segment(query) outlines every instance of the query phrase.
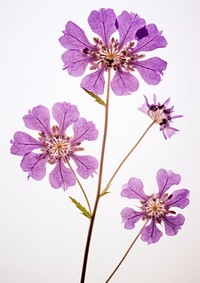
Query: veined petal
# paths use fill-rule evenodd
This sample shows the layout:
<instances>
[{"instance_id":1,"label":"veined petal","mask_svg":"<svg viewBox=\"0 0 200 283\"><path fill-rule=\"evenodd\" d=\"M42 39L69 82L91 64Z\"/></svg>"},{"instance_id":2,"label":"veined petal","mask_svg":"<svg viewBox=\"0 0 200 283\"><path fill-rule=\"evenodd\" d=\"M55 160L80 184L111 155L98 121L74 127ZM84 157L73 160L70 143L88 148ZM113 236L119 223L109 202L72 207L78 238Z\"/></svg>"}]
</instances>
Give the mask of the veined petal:
<instances>
[{"instance_id":1,"label":"veined petal","mask_svg":"<svg viewBox=\"0 0 200 283\"><path fill-rule=\"evenodd\" d=\"M144 242L148 242L146 243L150 244L158 242L161 237L162 237L163 233L157 228L155 220L152 220L150 224L142 229L141 236L141 238Z\"/></svg>"},{"instance_id":2,"label":"veined petal","mask_svg":"<svg viewBox=\"0 0 200 283\"><path fill-rule=\"evenodd\" d=\"M176 174L171 171L167 171L164 169L159 169L157 173L156 178L158 184L159 192L160 197L164 195L164 194L172 185L176 185L180 183L181 179L181 176L178 174Z\"/></svg>"},{"instance_id":3,"label":"veined petal","mask_svg":"<svg viewBox=\"0 0 200 283\"><path fill-rule=\"evenodd\" d=\"M138 107L138 111L139 110L145 114L147 114L148 116L148 111L149 109L146 104L145 102L141 107Z\"/></svg>"},{"instance_id":4,"label":"veined petal","mask_svg":"<svg viewBox=\"0 0 200 283\"><path fill-rule=\"evenodd\" d=\"M169 236L173 236L177 234L179 229L181 229L181 227L184 223L185 219L183 215L181 214L179 214L175 216L167 216L163 217L163 219L165 227L165 233Z\"/></svg>"},{"instance_id":5,"label":"veined petal","mask_svg":"<svg viewBox=\"0 0 200 283\"><path fill-rule=\"evenodd\" d=\"M137 109L139 110L145 114L149 115L148 114L148 112L150 105L149 105L147 97L144 95L145 101L145 103L140 107ZM154 99L155 101L156 97L154 94Z\"/></svg>"},{"instance_id":6,"label":"veined petal","mask_svg":"<svg viewBox=\"0 0 200 283\"><path fill-rule=\"evenodd\" d=\"M101 37L101 38L108 48L110 36L117 30L115 23L116 19L116 15L115 15L114 11L115 10L102 8L98 11L92 11L89 17L88 18L88 22L93 32L94 32Z\"/></svg>"},{"instance_id":7,"label":"veined petal","mask_svg":"<svg viewBox=\"0 0 200 283\"><path fill-rule=\"evenodd\" d=\"M163 135L165 139L170 138L178 131L180 131L178 129L170 127L165 127L163 130L161 127L161 129L163 133Z\"/></svg>"},{"instance_id":8,"label":"veined petal","mask_svg":"<svg viewBox=\"0 0 200 283\"><path fill-rule=\"evenodd\" d=\"M11 153L13 154L22 156L34 150L35 149L43 147L43 143L35 139L25 132L17 131L14 135L14 140L11 140L12 145L11 148Z\"/></svg>"},{"instance_id":9,"label":"veined petal","mask_svg":"<svg viewBox=\"0 0 200 283\"><path fill-rule=\"evenodd\" d=\"M82 118L80 118L74 123L73 127L74 133L73 139L72 137L71 143L80 143L85 140L91 141L97 139L98 135L98 131L96 128L95 124L92 122L87 122L86 119Z\"/></svg>"},{"instance_id":10,"label":"veined petal","mask_svg":"<svg viewBox=\"0 0 200 283\"><path fill-rule=\"evenodd\" d=\"M64 65L63 69L67 69L68 73L73 76L76 77L83 75L88 64L92 59L90 58L80 50L68 50L62 55L62 59L64 63Z\"/></svg>"},{"instance_id":11,"label":"veined petal","mask_svg":"<svg viewBox=\"0 0 200 283\"><path fill-rule=\"evenodd\" d=\"M147 198L147 197L144 192L143 188L143 184L141 180L137 178L133 177L132 177L127 184L123 185L122 188L121 196L124 197L128 197L126 198L133 199L146 200Z\"/></svg>"},{"instance_id":12,"label":"veined petal","mask_svg":"<svg viewBox=\"0 0 200 283\"><path fill-rule=\"evenodd\" d=\"M47 159L45 155L43 154L37 154L32 152L25 155L24 156L21 162L21 167L25 172L29 172L28 178L32 177L34 179L39 181L40 180L44 178L46 174L46 165Z\"/></svg>"},{"instance_id":13,"label":"veined petal","mask_svg":"<svg viewBox=\"0 0 200 283\"><path fill-rule=\"evenodd\" d=\"M131 208L127 207L125 208L121 211L122 222L124 223L124 228L127 229L133 229L135 227L135 223L139 221L142 217L145 214L142 212L138 212Z\"/></svg>"},{"instance_id":14,"label":"veined petal","mask_svg":"<svg viewBox=\"0 0 200 283\"><path fill-rule=\"evenodd\" d=\"M147 83L151 85L155 85L159 83L161 80L161 76L166 68L167 67L167 63L161 59L157 57L154 57L149 59L140 61L133 61L133 67L137 69L141 76L144 80Z\"/></svg>"},{"instance_id":15,"label":"veined petal","mask_svg":"<svg viewBox=\"0 0 200 283\"><path fill-rule=\"evenodd\" d=\"M73 159L76 164L77 168L78 167L76 171L82 178L86 179L90 176L94 177L93 176L93 173L96 173L96 169L98 168L98 162L96 158L88 155L80 156L79 156L75 154L71 154L71 158Z\"/></svg>"},{"instance_id":16,"label":"veined petal","mask_svg":"<svg viewBox=\"0 0 200 283\"><path fill-rule=\"evenodd\" d=\"M111 87L114 93L119 96L128 95L137 90L139 86L139 83L136 77L131 74L127 72L124 72L118 69L119 70L116 70L114 77L111 82Z\"/></svg>"},{"instance_id":17,"label":"veined petal","mask_svg":"<svg viewBox=\"0 0 200 283\"><path fill-rule=\"evenodd\" d=\"M61 188L62 186L63 190L67 190L69 188L67 187L74 186L76 183L76 178L74 173L73 172L73 171L66 167L62 161L63 160L59 160L56 165L52 172L49 175L49 181L52 187L56 189Z\"/></svg>"},{"instance_id":18,"label":"veined petal","mask_svg":"<svg viewBox=\"0 0 200 283\"><path fill-rule=\"evenodd\" d=\"M63 36L59 38L59 41L62 46L67 49L77 49L82 50L85 48L93 49L93 45L89 42L83 30L74 23L70 21L67 23L63 32L64 35Z\"/></svg>"},{"instance_id":19,"label":"veined petal","mask_svg":"<svg viewBox=\"0 0 200 283\"><path fill-rule=\"evenodd\" d=\"M123 10L122 14L117 17L117 21L119 28L118 28L120 39L120 48L121 48L129 42L135 40L135 34L137 30L145 25L145 20L139 17L139 15L132 13L129 14L128 12L124 11Z\"/></svg>"},{"instance_id":20,"label":"veined petal","mask_svg":"<svg viewBox=\"0 0 200 283\"><path fill-rule=\"evenodd\" d=\"M49 134L51 133L50 124L50 114L48 108L45 107L41 105L40 105L36 107L35 107L31 110L29 110L28 114L24 116L23 117L23 118L25 125L27 128L43 132L47 134Z\"/></svg>"},{"instance_id":21,"label":"veined petal","mask_svg":"<svg viewBox=\"0 0 200 283\"><path fill-rule=\"evenodd\" d=\"M99 95L103 94L105 82L104 76L104 68L102 68L88 75L83 78L81 83L81 87L93 92L94 93L98 95Z\"/></svg>"},{"instance_id":22,"label":"veined petal","mask_svg":"<svg viewBox=\"0 0 200 283\"><path fill-rule=\"evenodd\" d=\"M178 207L182 209L186 207L189 203L189 199L188 198L189 194L189 190L185 189L179 189L181 190L177 190L172 193L172 197L168 200L166 205L169 207Z\"/></svg>"},{"instance_id":23,"label":"veined petal","mask_svg":"<svg viewBox=\"0 0 200 283\"><path fill-rule=\"evenodd\" d=\"M135 53L143 51L151 51L155 49L160 48L166 47L167 43L167 42L163 36L162 37L162 32L158 31L157 27L153 24L148 24L150 25L145 26L146 32L147 35L141 38L142 39L138 38L138 41L136 46L133 50L134 54ZM137 35L137 33L135 34ZM137 38L137 36L135 37Z\"/></svg>"},{"instance_id":24,"label":"veined petal","mask_svg":"<svg viewBox=\"0 0 200 283\"><path fill-rule=\"evenodd\" d=\"M64 134L67 128L79 118L79 112L76 106L69 103L64 102L62 103L55 103L52 109L52 113L54 118L57 122L59 126L60 132L62 134Z\"/></svg>"}]
</instances>

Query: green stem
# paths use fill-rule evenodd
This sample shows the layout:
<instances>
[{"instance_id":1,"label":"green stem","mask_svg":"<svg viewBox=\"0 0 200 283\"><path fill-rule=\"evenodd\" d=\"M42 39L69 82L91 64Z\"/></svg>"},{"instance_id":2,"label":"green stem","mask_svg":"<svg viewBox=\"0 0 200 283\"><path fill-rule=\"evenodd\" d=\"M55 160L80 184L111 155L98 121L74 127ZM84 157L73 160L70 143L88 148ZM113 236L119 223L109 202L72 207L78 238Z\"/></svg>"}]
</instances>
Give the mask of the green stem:
<instances>
[{"instance_id":1,"label":"green stem","mask_svg":"<svg viewBox=\"0 0 200 283\"><path fill-rule=\"evenodd\" d=\"M110 86L111 71L112 70L108 69L108 77L107 90L106 101L105 112L104 129L102 145L100 161L99 170L98 184L97 189L95 202L93 211L92 216L90 222L87 238L86 243L84 256L82 268L81 278L80 283L84 283L85 281L86 272L88 259L89 252L91 240L95 219L96 214L100 196L102 181L103 171L104 159L106 143L108 126L108 118L109 106Z\"/></svg>"},{"instance_id":2,"label":"green stem","mask_svg":"<svg viewBox=\"0 0 200 283\"><path fill-rule=\"evenodd\" d=\"M105 194L109 188L111 184L111 183L115 177L122 166L128 158L139 144L142 140L146 134L155 122L154 120L147 128L139 139L136 143L131 149L128 153L120 163L110 179L107 184L104 190L102 191L101 196Z\"/></svg>"},{"instance_id":3,"label":"green stem","mask_svg":"<svg viewBox=\"0 0 200 283\"><path fill-rule=\"evenodd\" d=\"M108 283L113 276L121 265L132 248L135 243L139 237L142 231L142 230L147 224L149 220L148 219L140 230L136 237L135 237L133 241L129 247L120 261L116 267L108 278L105 282L106 283Z\"/></svg>"},{"instance_id":4,"label":"green stem","mask_svg":"<svg viewBox=\"0 0 200 283\"><path fill-rule=\"evenodd\" d=\"M75 175L76 180L82 192L87 203L90 214L92 214L92 212L91 208L90 203L83 187L75 172L72 167L70 163L69 162L68 160L67 163L69 167L73 172Z\"/></svg>"}]
</instances>

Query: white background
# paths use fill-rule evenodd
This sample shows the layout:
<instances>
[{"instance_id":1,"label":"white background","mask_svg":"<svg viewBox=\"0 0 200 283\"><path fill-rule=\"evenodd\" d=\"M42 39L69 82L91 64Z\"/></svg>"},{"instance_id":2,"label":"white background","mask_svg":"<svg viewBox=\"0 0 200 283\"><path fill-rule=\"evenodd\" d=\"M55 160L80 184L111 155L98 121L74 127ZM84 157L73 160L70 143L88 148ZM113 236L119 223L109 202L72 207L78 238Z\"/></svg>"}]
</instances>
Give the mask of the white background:
<instances>
[{"instance_id":1,"label":"white background","mask_svg":"<svg viewBox=\"0 0 200 283\"><path fill-rule=\"evenodd\" d=\"M20 169L21 157L10 155L10 141L15 131L22 130L30 133L36 137L37 133L26 129L21 118L33 107L41 104L50 108L57 101L66 101L77 105L83 117L95 122L100 132L98 141L84 144L90 154L99 157L103 125L103 107L97 104L80 89L79 85L81 78L70 77L62 68L63 64L60 57L64 50L59 44L58 40L67 21L71 20L84 29L90 41L94 35L87 24L87 18L91 11L102 7L113 8L118 16L124 10L136 12L149 23L154 22L163 33L168 42L167 48L151 52L168 62L168 67L164 74L163 81L157 86L148 86L141 79L139 91L127 97L117 97L111 93L109 129L104 180L104 185L122 158L137 140L150 122L150 118L136 109L143 103L143 93L151 99L152 94L156 93L161 103L171 96L171 102L175 107L176 114L183 114L184 118L176 120L174 126L180 129L179 133L166 142L156 124L121 170L112 185L110 194L103 198L98 209L87 274L87 283L103 283L127 248L140 227L141 223L136 226L135 230L126 231L121 223L120 212L124 206L134 206L136 202L120 197L121 186L134 176L142 179L147 193L157 192L155 174L160 167L182 174L181 184L176 188L187 188L191 191L190 195L191 203L183 212L186 218L183 228L176 237L163 237L156 245L149 245L139 240L111 282L116 283L189 283L200 283L199 261L200 257L199 241L200 237L199 219L200 215L199 202L200 196L199 159L200 161L199 119L200 92L199 87L199 64L200 54L199 17L200 5L198 0L173 0L163 1L159 0L87 1L40 0L30 1L0 0L0 96L1 134L0 143L1 147L0 212L0 283L74 283L79 282L82 260L88 225L88 220L82 216L70 201L68 196L75 197L84 204L84 200L78 187L72 188L65 192L51 188L48 182L48 177L39 182L32 180L27 181L27 174ZM94 179L82 182L92 202L95 195L97 176Z\"/></svg>"}]
</instances>

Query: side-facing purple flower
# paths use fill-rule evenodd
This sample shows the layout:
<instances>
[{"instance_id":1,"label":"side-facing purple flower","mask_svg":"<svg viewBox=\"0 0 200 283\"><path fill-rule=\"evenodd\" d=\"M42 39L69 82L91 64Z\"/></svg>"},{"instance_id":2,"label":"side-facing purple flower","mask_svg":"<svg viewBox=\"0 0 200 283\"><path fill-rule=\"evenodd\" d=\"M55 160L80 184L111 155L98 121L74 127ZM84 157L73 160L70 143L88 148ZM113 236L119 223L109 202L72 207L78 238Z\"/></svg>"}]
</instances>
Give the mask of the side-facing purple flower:
<instances>
[{"instance_id":1,"label":"side-facing purple flower","mask_svg":"<svg viewBox=\"0 0 200 283\"><path fill-rule=\"evenodd\" d=\"M105 82L103 73L109 69L114 69L115 73L111 83L111 88L116 95L126 95L137 90L139 86L138 79L130 73L137 70L143 79L147 84L154 85L158 84L161 80L161 76L166 68L167 63L156 56L145 60L141 60L146 56L142 53L165 47L167 43L161 32L157 28L155 24L146 25L145 20L141 18L136 14L123 11L117 18L113 9L107 9L103 8L98 11L92 11L88 18L88 22L93 32L99 36L93 39L93 45L89 42L83 30L71 21L67 22L63 35L59 40L62 46L68 50L61 56L64 63L64 69L67 69L69 74L73 76L82 76L89 64L90 68L93 72L82 79L81 86L82 87L99 95L103 94ZM118 30L119 38L111 37Z\"/></svg>"},{"instance_id":2,"label":"side-facing purple flower","mask_svg":"<svg viewBox=\"0 0 200 283\"><path fill-rule=\"evenodd\" d=\"M98 166L98 162L96 158L88 155L77 155L78 152L85 149L79 145L85 140L91 141L97 139L98 135L98 132L95 126L92 122L87 122L84 118L80 118L79 112L76 106L69 103L64 102L62 103L55 103L52 109L53 118L54 118L58 125L50 126L50 114L49 109L41 105L35 107L31 110L23 118L26 127L33 130L36 130L40 133L38 139L33 138L28 134L18 130L14 135L11 148L11 153L17 155L23 156L21 163L21 167L24 171L29 173L28 178L32 177L34 180L42 180L46 174L46 163L53 164L56 165L49 176L49 180L52 187L57 189L61 187L65 190L76 184L76 178L74 173L70 168L69 160L72 159L75 163L77 167L77 172L81 177L85 179L93 175ZM67 135L66 131L71 125L74 133L73 137Z\"/></svg>"},{"instance_id":3,"label":"side-facing purple flower","mask_svg":"<svg viewBox=\"0 0 200 283\"><path fill-rule=\"evenodd\" d=\"M167 171L163 169L159 169L156 177L158 185L158 193L154 193L149 196L144 193L143 188L143 184L141 180L136 178L132 177L127 184L123 185L121 195L122 197L126 197L130 199L139 199L141 204L140 211L135 211L134 209L127 207L122 210L121 214L125 229L132 229L135 227L135 223L140 219L148 221L149 224L142 229L141 234L141 239L149 244L158 242L163 233L156 227L164 222L165 232L168 236L172 236L176 235L181 227L184 223L185 219L182 214L178 214L170 208L175 207L182 209L186 207L189 203L189 190L185 189L180 189L168 194L167 191L172 185L178 185L181 180L181 176L172 172L173 171Z\"/></svg>"},{"instance_id":4,"label":"side-facing purple flower","mask_svg":"<svg viewBox=\"0 0 200 283\"><path fill-rule=\"evenodd\" d=\"M153 100L153 104L149 104L147 97L145 95L145 103L139 108L138 109L149 116L154 122L160 125L160 132L161 130L165 139L170 138L174 135L176 131L180 131L179 130L175 128L170 126L170 125L173 121L173 119L183 117L183 115L171 115L174 111L174 106L167 108L168 105L170 101L170 97L162 104L158 102L157 103L157 98L155 94L154 95Z\"/></svg>"}]
</instances>

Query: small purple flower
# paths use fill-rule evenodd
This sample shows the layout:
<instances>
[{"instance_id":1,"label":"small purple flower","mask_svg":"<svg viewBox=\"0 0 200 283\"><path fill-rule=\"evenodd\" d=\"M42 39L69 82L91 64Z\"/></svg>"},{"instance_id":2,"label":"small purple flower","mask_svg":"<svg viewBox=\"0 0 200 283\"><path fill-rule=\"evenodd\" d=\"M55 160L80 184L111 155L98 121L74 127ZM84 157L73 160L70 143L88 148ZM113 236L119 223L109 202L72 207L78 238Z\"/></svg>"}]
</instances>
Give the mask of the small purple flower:
<instances>
[{"instance_id":1,"label":"small purple flower","mask_svg":"<svg viewBox=\"0 0 200 283\"><path fill-rule=\"evenodd\" d=\"M37 140L25 132L17 131L14 135L11 148L11 153L17 155L23 156L21 163L21 167L24 171L29 173L27 178L31 177L36 180L42 180L46 174L46 164L48 163L55 166L49 176L49 181L52 187L56 189L62 187L65 191L70 186L74 186L76 182L76 178L74 172L69 167L69 160L72 159L75 163L77 167L77 172L81 177L85 179L93 175L98 166L98 161L94 157L87 155L80 156L76 154L84 149L80 144L85 140L91 141L97 139L99 133L92 122L87 122L84 118L80 118L79 112L76 106L69 103L64 102L62 103L55 103L52 109L53 118L55 119L58 125L50 126L50 114L49 109L41 105L35 107L31 110L23 118L26 127L30 129L39 131L39 136ZM73 132L73 136L66 135L69 126L72 126Z\"/></svg>"},{"instance_id":2,"label":"small purple flower","mask_svg":"<svg viewBox=\"0 0 200 283\"><path fill-rule=\"evenodd\" d=\"M154 95L153 102L153 104L149 104L149 103L146 96L144 96L145 98L145 103L138 109L141 111L146 114L156 123L160 125L160 129L162 132L165 139L169 138L173 135L174 135L176 131L180 131L179 130L170 126L170 125L173 121L172 122L173 119L183 117L183 115L171 115L174 111L174 106L167 108L168 105L170 101L170 97L162 104L158 102L157 103L157 99L156 95Z\"/></svg>"},{"instance_id":3,"label":"small purple flower","mask_svg":"<svg viewBox=\"0 0 200 283\"><path fill-rule=\"evenodd\" d=\"M82 76L89 64L90 68L93 72L82 79L81 86L82 87L99 95L103 94L105 82L103 73L109 69L114 69L115 73L111 83L111 88L116 95L126 95L137 90L139 86L138 79L130 72L138 71L143 79L147 84L154 85L158 84L161 80L161 76L166 68L167 63L156 56L145 60L141 60L146 56L142 53L165 47L167 43L161 32L157 29L156 25L152 24L146 25L145 20L141 18L136 14L124 11L117 18L113 9L107 9L103 8L98 11L92 11L88 19L88 22L93 32L99 36L93 39L93 45L89 42L83 30L71 21L67 22L63 35L59 40L62 46L68 50L61 56L64 63L64 69L67 69L69 74L73 76ZM112 36L118 30L119 39Z\"/></svg>"},{"instance_id":4,"label":"small purple flower","mask_svg":"<svg viewBox=\"0 0 200 283\"><path fill-rule=\"evenodd\" d=\"M169 194L165 192L173 185L178 185L181 180L181 176L172 172L173 171L167 171L163 169L159 169L156 177L158 185L158 193L154 193L149 196L144 193L143 188L143 184L141 180L133 177L122 188L121 196L126 197L130 199L139 199L141 204L140 211L135 211L134 209L126 207L122 210L121 214L125 229L133 229L137 221L141 219L146 220L150 223L142 229L141 234L141 239L149 244L158 242L163 233L159 230L157 226L164 223L165 232L168 236L172 236L176 235L181 227L184 223L185 219L182 214L178 214L170 208L177 207L181 209L185 208L189 203L189 190L185 189L181 189L177 190Z\"/></svg>"}]
</instances>

